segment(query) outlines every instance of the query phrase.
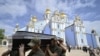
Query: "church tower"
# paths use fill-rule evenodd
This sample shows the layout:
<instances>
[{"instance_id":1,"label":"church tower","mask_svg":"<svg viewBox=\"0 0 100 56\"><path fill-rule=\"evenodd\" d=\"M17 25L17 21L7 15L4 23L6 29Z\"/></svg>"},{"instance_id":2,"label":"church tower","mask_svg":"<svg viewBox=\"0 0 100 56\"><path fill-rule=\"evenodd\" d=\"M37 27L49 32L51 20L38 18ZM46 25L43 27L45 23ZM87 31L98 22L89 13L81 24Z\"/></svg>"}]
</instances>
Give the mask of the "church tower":
<instances>
[{"instance_id":1,"label":"church tower","mask_svg":"<svg viewBox=\"0 0 100 56\"><path fill-rule=\"evenodd\" d=\"M27 26L27 29L26 30L30 32L35 32L35 26L34 25L37 20L36 16L32 16L34 17L31 17L31 19Z\"/></svg>"},{"instance_id":2,"label":"church tower","mask_svg":"<svg viewBox=\"0 0 100 56\"><path fill-rule=\"evenodd\" d=\"M46 9L45 13L44 18L46 21L47 24L50 20L51 18L51 13L50 9Z\"/></svg>"},{"instance_id":3,"label":"church tower","mask_svg":"<svg viewBox=\"0 0 100 56\"><path fill-rule=\"evenodd\" d=\"M94 29L92 31L92 37L93 35L96 41L97 47L99 47L100 49L100 37Z\"/></svg>"},{"instance_id":4,"label":"church tower","mask_svg":"<svg viewBox=\"0 0 100 56\"><path fill-rule=\"evenodd\" d=\"M53 17L52 15L51 24L51 31L52 29L51 34L54 35L55 35L59 38L63 38L64 40L64 44L65 42L65 27L66 23L67 19L66 21L67 17L65 14L66 13L60 13L59 11L55 11Z\"/></svg>"},{"instance_id":5,"label":"church tower","mask_svg":"<svg viewBox=\"0 0 100 56\"><path fill-rule=\"evenodd\" d=\"M74 27L75 35L76 43L78 47L88 46L87 41L86 35L85 28L82 21L81 21L79 16L76 16L74 22Z\"/></svg>"}]
</instances>

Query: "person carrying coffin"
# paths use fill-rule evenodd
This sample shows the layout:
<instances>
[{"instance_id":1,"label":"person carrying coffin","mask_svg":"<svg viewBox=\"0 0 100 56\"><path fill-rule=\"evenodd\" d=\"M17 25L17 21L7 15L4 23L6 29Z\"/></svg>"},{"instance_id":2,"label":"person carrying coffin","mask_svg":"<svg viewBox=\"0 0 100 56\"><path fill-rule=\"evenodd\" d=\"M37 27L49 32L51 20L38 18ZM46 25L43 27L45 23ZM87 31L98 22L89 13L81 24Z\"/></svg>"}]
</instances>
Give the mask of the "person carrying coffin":
<instances>
[{"instance_id":1,"label":"person carrying coffin","mask_svg":"<svg viewBox=\"0 0 100 56\"><path fill-rule=\"evenodd\" d=\"M46 56L61 56L62 52L62 50L57 44L57 39L55 38L51 38L51 40L49 41L51 41L50 45L48 44L46 48L45 55Z\"/></svg>"},{"instance_id":2,"label":"person carrying coffin","mask_svg":"<svg viewBox=\"0 0 100 56\"><path fill-rule=\"evenodd\" d=\"M41 49L40 47L41 43L41 40L37 38L35 38L31 40L29 44L28 42L28 44L32 49L28 55L29 56L45 56L45 55ZM19 56L25 56L24 51L24 45L22 43L19 47Z\"/></svg>"}]
</instances>

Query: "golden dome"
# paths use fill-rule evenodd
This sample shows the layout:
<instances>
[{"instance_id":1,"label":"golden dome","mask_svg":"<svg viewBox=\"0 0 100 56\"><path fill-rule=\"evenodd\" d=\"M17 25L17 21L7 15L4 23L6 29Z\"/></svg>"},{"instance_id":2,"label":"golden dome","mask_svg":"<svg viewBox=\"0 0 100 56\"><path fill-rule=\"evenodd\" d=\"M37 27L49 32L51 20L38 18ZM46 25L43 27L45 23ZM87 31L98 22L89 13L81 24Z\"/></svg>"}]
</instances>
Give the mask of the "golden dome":
<instances>
[{"instance_id":1,"label":"golden dome","mask_svg":"<svg viewBox=\"0 0 100 56\"><path fill-rule=\"evenodd\" d=\"M51 12L50 9L46 9L45 13L48 14L52 13Z\"/></svg>"},{"instance_id":2,"label":"golden dome","mask_svg":"<svg viewBox=\"0 0 100 56\"><path fill-rule=\"evenodd\" d=\"M65 17L66 16L65 13L61 13L60 15L61 17Z\"/></svg>"},{"instance_id":3,"label":"golden dome","mask_svg":"<svg viewBox=\"0 0 100 56\"><path fill-rule=\"evenodd\" d=\"M31 19L31 21L36 22L37 20L36 16L33 16Z\"/></svg>"}]
</instances>

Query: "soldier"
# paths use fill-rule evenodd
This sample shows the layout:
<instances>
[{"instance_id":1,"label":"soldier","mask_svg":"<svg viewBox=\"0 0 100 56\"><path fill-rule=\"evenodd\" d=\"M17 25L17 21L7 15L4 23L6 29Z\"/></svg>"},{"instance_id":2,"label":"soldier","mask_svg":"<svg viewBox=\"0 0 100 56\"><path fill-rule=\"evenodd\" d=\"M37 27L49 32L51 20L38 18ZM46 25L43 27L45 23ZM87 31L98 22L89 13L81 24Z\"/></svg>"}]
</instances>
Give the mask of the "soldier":
<instances>
[{"instance_id":1,"label":"soldier","mask_svg":"<svg viewBox=\"0 0 100 56\"><path fill-rule=\"evenodd\" d=\"M50 45L48 44L46 48L46 53L45 51L46 55L47 56L61 56L62 52L62 50L57 44L57 39L55 38L51 38L51 44Z\"/></svg>"},{"instance_id":2,"label":"soldier","mask_svg":"<svg viewBox=\"0 0 100 56\"><path fill-rule=\"evenodd\" d=\"M45 55L41 49L40 48L41 40L36 38L35 38L33 39L32 39L30 43L27 44L32 48L32 49L30 53L29 52L28 56L45 56ZM21 56L25 56L24 53L24 45L22 45L24 44L20 45L19 50L19 55Z\"/></svg>"},{"instance_id":3,"label":"soldier","mask_svg":"<svg viewBox=\"0 0 100 56\"><path fill-rule=\"evenodd\" d=\"M68 44L67 49L68 47L68 52L72 51L71 50L71 48Z\"/></svg>"},{"instance_id":4,"label":"soldier","mask_svg":"<svg viewBox=\"0 0 100 56\"><path fill-rule=\"evenodd\" d=\"M98 47L96 50L96 54L99 55L100 55L100 49Z\"/></svg>"},{"instance_id":5,"label":"soldier","mask_svg":"<svg viewBox=\"0 0 100 56\"><path fill-rule=\"evenodd\" d=\"M65 55L67 48L64 44L63 42L65 41L61 38L58 40L58 45L61 47L62 51L62 52L61 56L67 56Z\"/></svg>"}]
</instances>

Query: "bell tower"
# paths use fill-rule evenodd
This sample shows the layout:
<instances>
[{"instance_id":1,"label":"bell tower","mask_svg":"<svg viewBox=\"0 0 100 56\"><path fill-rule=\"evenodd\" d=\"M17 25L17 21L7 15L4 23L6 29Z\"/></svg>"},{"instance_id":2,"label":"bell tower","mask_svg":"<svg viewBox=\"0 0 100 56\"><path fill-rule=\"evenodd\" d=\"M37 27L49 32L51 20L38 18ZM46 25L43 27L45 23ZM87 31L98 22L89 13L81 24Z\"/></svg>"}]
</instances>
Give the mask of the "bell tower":
<instances>
[{"instance_id":1,"label":"bell tower","mask_svg":"<svg viewBox=\"0 0 100 56\"><path fill-rule=\"evenodd\" d=\"M45 13L44 18L48 24L49 20L50 22L51 17L51 13L50 9L46 9Z\"/></svg>"},{"instance_id":2,"label":"bell tower","mask_svg":"<svg viewBox=\"0 0 100 56\"><path fill-rule=\"evenodd\" d=\"M74 24L75 36L78 48L79 47L88 46L87 41L85 28L82 21L81 20L79 16L76 16L74 22Z\"/></svg>"},{"instance_id":3,"label":"bell tower","mask_svg":"<svg viewBox=\"0 0 100 56\"><path fill-rule=\"evenodd\" d=\"M67 15L64 15L66 14L61 12L60 14L60 12L56 10L53 15L51 21L51 28L52 32L51 33L52 35L56 35L56 36L64 39L64 44L65 42L65 29L66 25L65 27L67 19Z\"/></svg>"},{"instance_id":4,"label":"bell tower","mask_svg":"<svg viewBox=\"0 0 100 56\"><path fill-rule=\"evenodd\" d=\"M92 31L92 35L93 35L96 41L97 47L99 47L100 49L100 37L94 29ZM93 38L93 37L92 36L92 38Z\"/></svg>"}]
</instances>

